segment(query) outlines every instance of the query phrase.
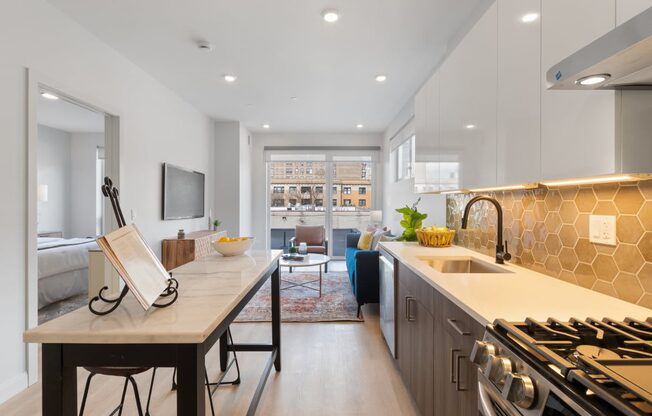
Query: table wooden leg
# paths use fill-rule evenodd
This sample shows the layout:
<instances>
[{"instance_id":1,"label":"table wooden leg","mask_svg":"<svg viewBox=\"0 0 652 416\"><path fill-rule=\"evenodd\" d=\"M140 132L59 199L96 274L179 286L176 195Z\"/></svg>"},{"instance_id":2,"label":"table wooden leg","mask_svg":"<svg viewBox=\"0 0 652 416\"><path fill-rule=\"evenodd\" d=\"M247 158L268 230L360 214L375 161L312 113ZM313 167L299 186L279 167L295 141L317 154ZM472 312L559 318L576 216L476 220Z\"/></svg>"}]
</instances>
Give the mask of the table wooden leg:
<instances>
[{"instance_id":1,"label":"table wooden leg","mask_svg":"<svg viewBox=\"0 0 652 416\"><path fill-rule=\"evenodd\" d=\"M205 360L203 347L199 344L180 344L178 347L177 362L178 375L177 384L177 415L186 415L205 416Z\"/></svg>"},{"instance_id":2,"label":"table wooden leg","mask_svg":"<svg viewBox=\"0 0 652 416\"><path fill-rule=\"evenodd\" d=\"M63 362L63 346L60 344L43 344L42 349L42 412L43 416L77 416L77 369L74 367L64 367Z\"/></svg>"},{"instance_id":3,"label":"table wooden leg","mask_svg":"<svg viewBox=\"0 0 652 416\"><path fill-rule=\"evenodd\" d=\"M271 278L272 312L272 344L273 348L277 349L277 354L274 363L276 371L281 371L281 316L280 293L280 265L272 274Z\"/></svg>"}]
</instances>

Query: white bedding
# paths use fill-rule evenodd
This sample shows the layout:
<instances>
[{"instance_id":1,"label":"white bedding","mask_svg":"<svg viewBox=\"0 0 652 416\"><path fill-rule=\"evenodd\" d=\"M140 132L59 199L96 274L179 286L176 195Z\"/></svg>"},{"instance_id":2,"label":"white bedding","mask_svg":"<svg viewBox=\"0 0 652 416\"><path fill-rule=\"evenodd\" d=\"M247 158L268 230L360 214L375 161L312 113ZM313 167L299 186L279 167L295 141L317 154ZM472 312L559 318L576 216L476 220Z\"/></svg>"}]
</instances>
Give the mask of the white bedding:
<instances>
[{"instance_id":1,"label":"white bedding","mask_svg":"<svg viewBox=\"0 0 652 416\"><path fill-rule=\"evenodd\" d=\"M72 239L52 238L38 238L38 246L39 309L49 304L88 291L88 270L89 258L88 251L92 249L100 249L93 238L76 238Z\"/></svg>"}]
</instances>

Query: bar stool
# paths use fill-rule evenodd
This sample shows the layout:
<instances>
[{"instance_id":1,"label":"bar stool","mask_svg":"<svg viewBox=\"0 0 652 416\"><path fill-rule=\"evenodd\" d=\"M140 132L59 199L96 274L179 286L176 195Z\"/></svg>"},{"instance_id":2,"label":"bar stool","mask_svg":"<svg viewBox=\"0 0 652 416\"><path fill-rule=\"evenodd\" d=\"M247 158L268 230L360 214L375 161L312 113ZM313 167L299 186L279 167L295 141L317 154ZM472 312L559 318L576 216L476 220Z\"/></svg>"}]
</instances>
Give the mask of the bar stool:
<instances>
[{"instance_id":1,"label":"bar stool","mask_svg":"<svg viewBox=\"0 0 652 416\"><path fill-rule=\"evenodd\" d=\"M122 415L122 411L124 406L125 398L128 385L131 383L134 393L137 407L138 415L143 416L138 387L133 376L148 371L151 367L84 367L90 373L87 379L84 392L79 415L83 416L86 404L88 394L91 382L94 376L98 374L102 375L120 377L124 377L125 380L120 403L110 414L110 416L118 412L118 416ZM152 374L151 382L147 400L145 416L149 416L149 409L151 396L156 370L154 367Z\"/></svg>"}]
</instances>

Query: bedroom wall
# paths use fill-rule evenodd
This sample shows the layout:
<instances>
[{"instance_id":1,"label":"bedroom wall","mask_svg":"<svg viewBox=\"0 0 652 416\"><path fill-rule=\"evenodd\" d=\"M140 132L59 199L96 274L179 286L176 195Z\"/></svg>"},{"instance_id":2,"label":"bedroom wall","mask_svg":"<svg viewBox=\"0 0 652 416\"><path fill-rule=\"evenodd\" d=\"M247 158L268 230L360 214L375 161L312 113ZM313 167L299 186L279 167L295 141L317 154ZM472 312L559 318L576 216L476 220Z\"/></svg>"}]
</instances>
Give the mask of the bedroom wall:
<instances>
[{"instance_id":1,"label":"bedroom wall","mask_svg":"<svg viewBox=\"0 0 652 416\"><path fill-rule=\"evenodd\" d=\"M252 133L253 144L251 157L252 193L252 232L256 239L256 247L263 249L269 246L270 235L267 231L268 210L267 203L268 190L267 185L267 175L264 151L266 147L281 147L285 146L306 147L333 147L344 148L349 146L362 147L372 146L379 148L382 144L382 135L378 133ZM380 162L377 166L376 178L381 180L383 167ZM378 200L382 202L382 183L378 183Z\"/></svg>"},{"instance_id":2,"label":"bedroom wall","mask_svg":"<svg viewBox=\"0 0 652 416\"><path fill-rule=\"evenodd\" d=\"M26 387L28 382L26 369L27 349L21 338L26 326L26 296L27 160L27 88L26 67L42 75L43 80L73 96L111 111L120 116L121 203L129 221L133 209L136 222L148 242L160 254L160 239L176 234L177 229L184 228L189 231L207 228L207 218L163 222L161 218L161 162L169 162L207 173L207 214L209 201L213 201L213 178L214 130L213 121L176 95L127 59L89 33L74 21L43 0L4 0L0 17L0 88L3 92L3 99L0 103L0 136L3 140L0 155L0 175L4 180L4 192L10 202L0 203L0 227L6 240L12 242L0 249L0 263L2 267L3 289L0 295L0 333L4 336L0 348L0 402Z\"/></svg>"},{"instance_id":3,"label":"bedroom wall","mask_svg":"<svg viewBox=\"0 0 652 416\"><path fill-rule=\"evenodd\" d=\"M37 160L38 173L37 178L38 185L48 185L48 201L38 203L38 231L62 231L65 237L70 236L70 212L69 208L70 176L70 149L71 133L46 126L38 125L38 145L40 150Z\"/></svg>"},{"instance_id":4,"label":"bedroom wall","mask_svg":"<svg viewBox=\"0 0 652 416\"><path fill-rule=\"evenodd\" d=\"M74 237L96 237L96 232L96 166L97 148L104 145L104 133L72 133L70 141L70 235Z\"/></svg>"}]
</instances>

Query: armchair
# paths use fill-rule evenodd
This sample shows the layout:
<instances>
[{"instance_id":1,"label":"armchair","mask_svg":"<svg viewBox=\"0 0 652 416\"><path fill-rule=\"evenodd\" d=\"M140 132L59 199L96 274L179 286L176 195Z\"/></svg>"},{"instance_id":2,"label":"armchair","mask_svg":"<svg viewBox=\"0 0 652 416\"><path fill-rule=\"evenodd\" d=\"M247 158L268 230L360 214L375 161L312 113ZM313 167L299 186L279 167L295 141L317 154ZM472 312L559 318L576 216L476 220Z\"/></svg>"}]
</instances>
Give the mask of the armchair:
<instances>
[{"instance_id":1,"label":"armchair","mask_svg":"<svg viewBox=\"0 0 652 416\"><path fill-rule=\"evenodd\" d=\"M358 250L357 245L361 233L348 233L346 240L346 250L345 254L346 260L346 265L352 289L358 304L358 317L360 313L361 306L366 303L379 303L379 252L375 250Z\"/></svg>"},{"instance_id":2,"label":"armchair","mask_svg":"<svg viewBox=\"0 0 652 416\"><path fill-rule=\"evenodd\" d=\"M298 246L301 243L306 243L308 253L313 253L327 255L328 251L328 241L326 238L325 226L309 226L297 225L295 231L295 236L289 240L291 246L293 243ZM328 273L328 263L326 263L324 271ZM292 271L291 267L289 271Z\"/></svg>"}]
</instances>

